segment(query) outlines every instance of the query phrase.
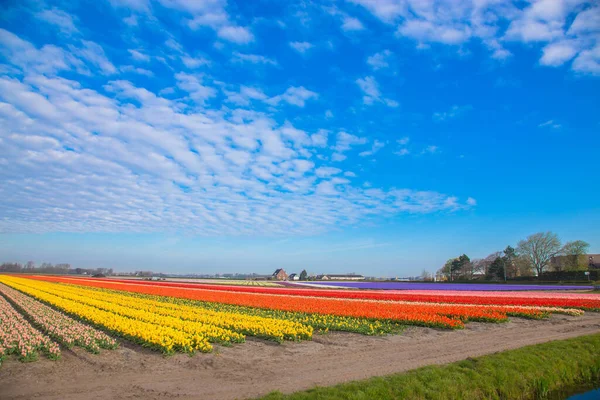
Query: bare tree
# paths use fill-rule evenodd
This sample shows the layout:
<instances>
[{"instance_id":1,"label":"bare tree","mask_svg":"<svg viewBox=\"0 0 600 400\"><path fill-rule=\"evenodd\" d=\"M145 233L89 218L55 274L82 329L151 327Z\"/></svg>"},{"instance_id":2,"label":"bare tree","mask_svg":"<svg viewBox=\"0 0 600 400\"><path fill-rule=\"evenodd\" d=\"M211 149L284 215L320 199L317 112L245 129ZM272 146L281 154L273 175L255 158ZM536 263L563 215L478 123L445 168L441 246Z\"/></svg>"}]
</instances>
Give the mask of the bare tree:
<instances>
[{"instance_id":1,"label":"bare tree","mask_svg":"<svg viewBox=\"0 0 600 400\"><path fill-rule=\"evenodd\" d=\"M547 266L551 258L555 256L561 252L561 243L557 235L549 231L547 232L541 232L528 236L525 240L521 240L518 244L517 249L518 253L528 259L539 277Z\"/></svg>"},{"instance_id":2,"label":"bare tree","mask_svg":"<svg viewBox=\"0 0 600 400\"><path fill-rule=\"evenodd\" d=\"M587 269L586 257L585 256L590 246L587 242L580 240L575 241L568 242L562 247L562 252L564 256L564 263L567 269L572 270Z\"/></svg>"},{"instance_id":3,"label":"bare tree","mask_svg":"<svg viewBox=\"0 0 600 400\"><path fill-rule=\"evenodd\" d=\"M472 261L473 265L473 273L479 275L487 275L490 266L496 258L501 257L502 252L495 252L482 259L477 259Z\"/></svg>"}]
</instances>

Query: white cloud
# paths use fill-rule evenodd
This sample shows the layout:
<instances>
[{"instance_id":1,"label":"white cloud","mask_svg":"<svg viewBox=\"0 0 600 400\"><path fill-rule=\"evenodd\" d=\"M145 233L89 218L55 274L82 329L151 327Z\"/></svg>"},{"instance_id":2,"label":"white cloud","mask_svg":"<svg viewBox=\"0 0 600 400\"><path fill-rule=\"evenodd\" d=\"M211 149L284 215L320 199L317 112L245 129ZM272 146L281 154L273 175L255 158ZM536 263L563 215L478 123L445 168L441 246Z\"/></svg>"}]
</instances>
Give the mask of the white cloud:
<instances>
[{"instance_id":1,"label":"white cloud","mask_svg":"<svg viewBox=\"0 0 600 400\"><path fill-rule=\"evenodd\" d=\"M400 145L407 145L409 143L410 139L409 137L404 137L402 138L397 140L396 142Z\"/></svg>"},{"instance_id":2,"label":"white cloud","mask_svg":"<svg viewBox=\"0 0 600 400\"><path fill-rule=\"evenodd\" d=\"M210 65L210 61L207 59L203 57L192 57L185 55L187 56L182 56L181 59L183 63L187 68L194 69L198 68L202 66Z\"/></svg>"},{"instance_id":3,"label":"white cloud","mask_svg":"<svg viewBox=\"0 0 600 400\"><path fill-rule=\"evenodd\" d=\"M207 100L216 96L217 92L214 88L203 84L203 79L202 75L194 75L181 72L174 75L177 81L177 87L189 93L190 98L200 105L204 105Z\"/></svg>"},{"instance_id":4,"label":"white cloud","mask_svg":"<svg viewBox=\"0 0 600 400\"><path fill-rule=\"evenodd\" d=\"M366 76L368 77L356 79L356 83L364 94L363 99L363 103L366 105L371 105L377 102L381 102L385 104L390 107L398 107L399 103L394 100L382 97L379 87L377 82L373 76Z\"/></svg>"},{"instance_id":5,"label":"white cloud","mask_svg":"<svg viewBox=\"0 0 600 400\"><path fill-rule=\"evenodd\" d=\"M359 154L360 157L366 157L371 156L378 152L379 150L385 146L385 143L377 140L374 140L374 141L370 150L361 152Z\"/></svg>"},{"instance_id":6,"label":"white cloud","mask_svg":"<svg viewBox=\"0 0 600 400\"><path fill-rule=\"evenodd\" d=\"M544 47L543 51L543 55L540 60L540 64L550 66L559 66L572 59L576 55L578 51L576 43L572 41L568 41L563 41L550 44Z\"/></svg>"},{"instance_id":7,"label":"white cloud","mask_svg":"<svg viewBox=\"0 0 600 400\"><path fill-rule=\"evenodd\" d=\"M367 62L371 67L375 70L381 69L389 67L388 59L391 55L391 51L387 50L383 50L385 51L380 52L368 57Z\"/></svg>"},{"instance_id":8,"label":"white cloud","mask_svg":"<svg viewBox=\"0 0 600 400\"><path fill-rule=\"evenodd\" d=\"M311 43L307 42L290 42L289 44L291 48L302 54L304 54L309 50L313 48L315 46Z\"/></svg>"},{"instance_id":9,"label":"white cloud","mask_svg":"<svg viewBox=\"0 0 600 400\"><path fill-rule=\"evenodd\" d=\"M573 62L572 66L573 70L577 72L596 75L600 75L600 45L598 45L590 50L586 50L581 52Z\"/></svg>"},{"instance_id":10,"label":"white cloud","mask_svg":"<svg viewBox=\"0 0 600 400\"><path fill-rule=\"evenodd\" d=\"M285 101L289 104L294 105L300 107L304 107L307 100L314 99L318 98L318 94L305 88L301 86L302 87L290 87L281 95L275 96L267 100L267 103L275 105L281 101Z\"/></svg>"},{"instance_id":11,"label":"white cloud","mask_svg":"<svg viewBox=\"0 0 600 400\"><path fill-rule=\"evenodd\" d=\"M568 34L571 35L583 34L592 33L598 33L600 30L600 6L591 7L577 14L569 29Z\"/></svg>"},{"instance_id":12,"label":"white cloud","mask_svg":"<svg viewBox=\"0 0 600 400\"><path fill-rule=\"evenodd\" d=\"M396 143L401 147L393 153L400 156L404 156L409 154L410 153L409 149L404 146L407 146L410 141L410 137L403 137L403 138L396 140Z\"/></svg>"},{"instance_id":13,"label":"white cloud","mask_svg":"<svg viewBox=\"0 0 600 400\"><path fill-rule=\"evenodd\" d=\"M130 54L132 59L136 60L137 61L149 62L151 58L147 55L143 53L140 51L133 49L128 49L128 51Z\"/></svg>"},{"instance_id":14,"label":"white cloud","mask_svg":"<svg viewBox=\"0 0 600 400\"><path fill-rule=\"evenodd\" d=\"M369 105L376 101L380 101L381 97L381 93L379 89L379 86L374 77L370 76L356 80L356 82L361 90L362 90L364 94L363 98L363 102Z\"/></svg>"},{"instance_id":15,"label":"white cloud","mask_svg":"<svg viewBox=\"0 0 600 400\"><path fill-rule=\"evenodd\" d=\"M74 19L71 15L63 11L55 8L44 10L36 14L36 18L58 27L62 33L69 34L78 33L79 31L75 24Z\"/></svg>"},{"instance_id":16,"label":"white cloud","mask_svg":"<svg viewBox=\"0 0 600 400\"><path fill-rule=\"evenodd\" d=\"M437 121L443 121L455 118L471 110L473 106L469 105L462 105L464 106L453 105L448 111L440 112L435 112L433 115L433 119Z\"/></svg>"},{"instance_id":17,"label":"white cloud","mask_svg":"<svg viewBox=\"0 0 600 400\"><path fill-rule=\"evenodd\" d=\"M342 131L337 134L336 141L336 145L332 148L338 153L342 153L351 149L352 146L361 145L366 144L368 140L364 137L360 137Z\"/></svg>"},{"instance_id":18,"label":"white cloud","mask_svg":"<svg viewBox=\"0 0 600 400\"><path fill-rule=\"evenodd\" d=\"M548 121L541 123L537 126L542 128L546 127L554 129L560 129L562 126L554 121L555 120L548 120Z\"/></svg>"},{"instance_id":19,"label":"white cloud","mask_svg":"<svg viewBox=\"0 0 600 400\"><path fill-rule=\"evenodd\" d=\"M228 101L236 104L246 106L251 104L251 100L256 100L265 101L269 98L262 90L258 88L245 86L241 86L239 92L226 92Z\"/></svg>"},{"instance_id":20,"label":"white cloud","mask_svg":"<svg viewBox=\"0 0 600 400\"><path fill-rule=\"evenodd\" d=\"M331 157L331 160L335 162L339 162L343 161L348 157L344 155L339 153L333 153Z\"/></svg>"},{"instance_id":21,"label":"white cloud","mask_svg":"<svg viewBox=\"0 0 600 400\"><path fill-rule=\"evenodd\" d=\"M343 132L336 134L334 148L327 148L327 131L319 130L311 134L287 121L281 122L259 108L208 108L207 103L227 88L239 87L232 82L218 82L208 75L174 72L176 91L169 81L157 86L165 88L158 94L141 84L145 78L131 82L102 74L111 70L138 73L137 66L114 66L101 47L92 43L74 44L68 49L44 46L39 48L5 31L0 30L0 50L7 64L19 72L12 77L0 76L0 139L2 146L0 184L0 232L182 232L207 236L234 235L277 235L314 234L341 227L361 224L375 217L385 217L403 213L449 212L469 207L450 195L406 189L365 188L348 180L354 173L337 171L324 160L341 161L352 147L367 144L367 139ZM293 86L277 97L277 101L302 106L319 95L303 87ZM258 87L243 86L236 92L250 100L267 102L272 99ZM195 10L198 5L172 1L169 6ZM68 78L58 76L63 71L69 71ZM92 76L70 74L93 72Z\"/></svg>"},{"instance_id":22,"label":"white cloud","mask_svg":"<svg viewBox=\"0 0 600 400\"><path fill-rule=\"evenodd\" d=\"M80 48L73 46L69 46L72 53L98 68L103 74L113 74L117 71L115 67L107 57L102 47L96 43L84 40L80 43L84 46Z\"/></svg>"},{"instance_id":23,"label":"white cloud","mask_svg":"<svg viewBox=\"0 0 600 400\"><path fill-rule=\"evenodd\" d=\"M359 31L364 29L364 27L360 20L356 18L347 16L343 19L342 30L347 31Z\"/></svg>"},{"instance_id":24,"label":"white cloud","mask_svg":"<svg viewBox=\"0 0 600 400\"><path fill-rule=\"evenodd\" d=\"M315 175L320 178L330 177L330 176L339 174L343 171L341 169L333 167L329 167L323 166L325 167L320 167L315 170Z\"/></svg>"},{"instance_id":25,"label":"white cloud","mask_svg":"<svg viewBox=\"0 0 600 400\"><path fill-rule=\"evenodd\" d=\"M233 42L239 44L246 44L254 41L254 36L247 28L236 26L225 26L220 28L217 33L219 37L228 41Z\"/></svg>"},{"instance_id":26,"label":"white cloud","mask_svg":"<svg viewBox=\"0 0 600 400\"><path fill-rule=\"evenodd\" d=\"M328 131L321 129L316 133L311 135L311 139L313 146L321 148L322 147L326 147L328 142Z\"/></svg>"},{"instance_id":27,"label":"white cloud","mask_svg":"<svg viewBox=\"0 0 600 400\"><path fill-rule=\"evenodd\" d=\"M458 46L457 54L464 54L470 42L477 41L487 48L491 57L502 62L514 54L504 46L523 44L528 46L532 43L543 45L544 50L540 60L541 66L556 67L574 58L572 69L577 72L594 74L598 73L597 60L593 55L600 36L600 8L592 2L581 0L529 0L524 2L491 0L478 1L472 0L451 1L439 0L348 0L364 7L386 24L397 27L397 35L399 39L411 39L419 49L430 49L432 44Z\"/></svg>"},{"instance_id":28,"label":"white cloud","mask_svg":"<svg viewBox=\"0 0 600 400\"><path fill-rule=\"evenodd\" d=\"M397 34L403 36L408 36L422 43L428 43L435 42L452 45L460 44L465 42L470 38L471 34L469 27L439 26L429 21L423 20L408 20L398 28Z\"/></svg>"},{"instance_id":29,"label":"white cloud","mask_svg":"<svg viewBox=\"0 0 600 400\"><path fill-rule=\"evenodd\" d=\"M124 65L119 68L120 71L125 72L129 72L150 77L154 76L153 72L149 70L142 68L137 67L130 65Z\"/></svg>"},{"instance_id":30,"label":"white cloud","mask_svg":"<svg viewBox=\"0 0 600 400\"><path fill-rule=\"evenodd\" d=\"M350 2L362 5L378 17L384 21L389 23L396 19L399 16L405 14L406 5L406 1L390 0L349 0Z\"/></svg>"},{"instance_id":31,"label":"white cloud","mask_svg":"<svg viewBox=\"0 0 600 400\"><path fill-rule=\"evenodd\" d=\"M278 65L277 61L273 59L261 55L251 54L247 54L236 52L234 52L232 60L236 62L248 62L254 64Z\"/></svg>"},{"instance_id":32,"label":"white cloud","mask_svg":"<svg viewBox=\"0 0 600 400\"><path fill-rule=\"evenodd\" d=\"M477 205L477 201L473 198L472 197L468 197L466 202L467 204L467 205L471 206L475 206Z\"/></svg>"},{"instance_id":33,"label":"white cloud","mask_svg":"<svg viewBox=\"0 0 600 400\"><path fill-rule=\"evenodd\" d=\"M428 145L422 152L422 154L435 154L440 152L439 147L434 145Z\"/></svg>"}]
</instances>

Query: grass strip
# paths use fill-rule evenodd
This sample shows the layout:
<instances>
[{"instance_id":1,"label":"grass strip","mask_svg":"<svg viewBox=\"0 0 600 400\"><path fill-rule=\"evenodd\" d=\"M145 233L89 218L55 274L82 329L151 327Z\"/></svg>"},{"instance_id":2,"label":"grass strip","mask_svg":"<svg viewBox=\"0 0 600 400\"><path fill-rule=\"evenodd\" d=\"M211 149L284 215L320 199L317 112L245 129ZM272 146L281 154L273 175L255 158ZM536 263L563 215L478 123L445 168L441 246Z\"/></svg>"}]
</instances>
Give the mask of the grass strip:
<instances>
[{"instance_id":1,"label":"grass strip","mask_svg":"<svg viewBox=\"0 0 600 400\"><path fill-rule=\"evenodd\" d=\"M287 395L276 391L260 399L264 400L298 400L315 399L324 400L409 399L544 399L552 392L562 388L579 384L587 384L600 385L600 333L571 339L539 344L440 366L428 366L404 373L341 384L330 387L320 387Z\"/></svg>"}]
</instances>

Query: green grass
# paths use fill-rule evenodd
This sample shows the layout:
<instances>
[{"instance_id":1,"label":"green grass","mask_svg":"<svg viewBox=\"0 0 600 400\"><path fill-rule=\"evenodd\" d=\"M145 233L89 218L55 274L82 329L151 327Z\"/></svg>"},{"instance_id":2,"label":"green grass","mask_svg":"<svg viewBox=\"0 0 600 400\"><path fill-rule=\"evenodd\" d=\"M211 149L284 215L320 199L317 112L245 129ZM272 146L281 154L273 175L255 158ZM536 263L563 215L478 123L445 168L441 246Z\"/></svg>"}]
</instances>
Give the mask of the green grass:
<instances>
[{"instance_id":1,"label":"green grass","mask_svg":"<svg viewBox=\"0 0 600 400\"><path fill-rule=\"evenodd\" d=\"M404 373L341 384L333 387L317 388L288 395L275 392L263 397L262 400L298 400L313 399L326 400L417 399L544 399L550 392L566 387L585 383L600 384L600 333L567 340L546 343L467 360L441 366L428 366Z\"/></svg>"}]
</instances>

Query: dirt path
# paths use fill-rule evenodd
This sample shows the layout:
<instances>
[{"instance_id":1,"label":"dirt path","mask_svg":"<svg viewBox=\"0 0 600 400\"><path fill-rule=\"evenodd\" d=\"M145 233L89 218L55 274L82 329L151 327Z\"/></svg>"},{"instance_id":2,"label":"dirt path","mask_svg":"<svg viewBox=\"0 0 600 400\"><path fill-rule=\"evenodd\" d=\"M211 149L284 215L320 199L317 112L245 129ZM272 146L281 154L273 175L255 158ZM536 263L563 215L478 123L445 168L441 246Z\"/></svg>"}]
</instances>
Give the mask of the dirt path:
<instances>
[{"instance_id":1,"label":"dirt path","mask_svg":"<svg viewBox=\"0 0 600 400\"><path fill-rule=\"evenodd\" d=\"M408 370L431 364L442 364L533 344L600 332L600 313L586 313L584 317L554 316L548 320L534 321L513 318L510 323L498 324L469 323L463 331L443 331L425 328L410 328L400 336L368 337L355 334L336 333L315 337L313 341L280 345L249 339L247 343L227 348L218 348L213 354L199 354L194 356L178 355L167 358L142 348L125 343L117 351L105 351L99 355L91 355L79 350L63 352L63 357L58 363L45 360L27 364L9 360L0 369L0 396L3 400L14 399L159 399L171 398L186 399L240 399L262 395L274 390L289 392Z\"/></svg>"}]
</instances>

